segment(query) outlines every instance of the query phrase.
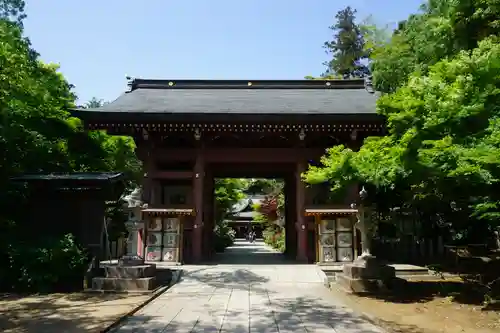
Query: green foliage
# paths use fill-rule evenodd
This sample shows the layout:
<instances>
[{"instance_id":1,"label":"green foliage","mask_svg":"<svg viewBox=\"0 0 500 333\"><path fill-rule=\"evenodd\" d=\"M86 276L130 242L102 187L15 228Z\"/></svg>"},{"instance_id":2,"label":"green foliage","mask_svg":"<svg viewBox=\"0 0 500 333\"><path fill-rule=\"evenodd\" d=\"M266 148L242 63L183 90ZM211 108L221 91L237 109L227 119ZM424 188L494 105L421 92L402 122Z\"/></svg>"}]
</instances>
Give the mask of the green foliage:
<instances>
[{"instance_id":1,"label":"green foliage","mask_svg":"<svg viewBox=\"0 0 500 333\"><path fill-rule=\"evenodd\" d=\"M257 213L254 217L255 222L267 225L283 217L284 215L285 204L284 193L284 181L279 179L255 179L250 185L247 192L254 191L252 192L264 195L266 196L259 204L255 204L252 208Z\"/></svg>"},{"instance_id":2,"label":"green foliage","mask_svg":"<svg viewBox=\"0 0 500 333\"><path fill-rule=\"evenodd\" d=\"M283 217L285 208L284 189L285 181L278 179L257 179L253 181L253 186L259 189L258 193L265 195L265 199L259 204L255 204L253 208L256 212L254 217L254 221L263 225L263 234L264 242L270 246L282 252L285 252L285 242L284 229L273 223L277 220ZM249 187L252 188L252 183Z\"/></svg>"},{"instance_id":3,"label":"green foliage","mask_svg":"<svg viewBox=\"0 0 500 333\"><path fill-rule=\"evenodd\" d=\"M25 9L25 1L21 0L0 0L0 20L8 20L15 23L21 27L24 19L26 18Z\"/></svg>"},{"instance_id":4,"label":"green foliage","mask_svg":"<svg viewBox=\"0 0 500 333\"><path fill-rule=\"evenodd\" d=\"M249 181L245 190L245 193L249 194L253 194L268 195L273 193L277 191L282 188L284 184L282 180L276 179L256 178L258 179L253 179Z\"/></svg>"},{"instance_id":5,"label":"green foliage","mask_svg":"<svg viewBox=\"0 0 500 333\"><path fill-rule=\"evenodd\" d=\"M69 235L49 239L42 237L37 244L25 241L25 212L15 209L23 199L23 194L9 182L12 177L25 173L83 172L122 171L129 175L131 188L140 174L141 166L134 153L135 146L132 138L108 136L105 132L85 132L79 119L72 118L67 111L75 106L76 97L72 91L72 87L58 71L58 66L41 62L36 51L32 49L29 40L23 36L22 21L24 17L24 2L15 0L0 0L0 185L2 189L0 196L0 255L2 259L1 272L2 287L46 291L57 286L62 287L63 281L82 280L82 267L87 260L86 255Z\"/></svg>"},{"instance_id":6,"label":"green foliage","mask_svg":"<svg viewBox=\"0 0 500 333\"><path fill-rule=\"evenodd\" d=\"M69 168L69 162L67 158L67 147L68 141L64 139L75 132L67 123L69 116L65 109L71 107L75 97L70 90L70 86L56 71L56 66L42 64L31 54L28 42L22 38L20 29L9 22L0 20L0 76L5 79L0 80L0 164L0 171L4 182L9 179L4 176L25 172L36 172L44 170L65 171Z\"/></svg>"},{"instance_id":7,"label":"green foliage","mask_svg":"<svg viewBox=\"0 0 500 333\"><path fill-rule=\"evenodd\" d=\"M364 51L366 56L369 57L375 52L389 43L391 38L391 30L388 24L382 27L378 26L373 17L371 15L366 18L359 24L359 28L364 40Z\"/></svg>"},{"instance_id":8,"label":"green foliage","mask_svg":"<svg viewBox=\"0 0 500 333\"><path fill-rule=\"evenodd\" d=\"M137 157L135 153L136 146L133 138L125 136L113 136L107 135L105 131L94 131L90 133L84 133L86 142L78 141L79 146L73 146L74 149L78 149L80 157L85 156L88 158L72 166L77 170L84 171L107 170L126 173L127 177L127 189L131 190L137 186L142 176L142 163ZM106 103L94 97L82 107L87 108L98 108Z\"/></svg>"},{"instance_id":9,"label":"green foliage","mask_svg":"<svg viewBox=\"0 0 500 333\"><path fill-rule=\"evenodd\" d=\"M0 270L0 288L3 290L17 290L37 292L62 291L78 290L82 288L83 284L83 278L88 262L86 253L75 241L71 235L66 235L61 239L42 239L37 243L25 243L21 240L12 244L1 244L8 247L7 251L1 251L7 255L1 256L2 268L9 267L9 270Z\"/></svg>"},{"instance_id":10,"label":"green foliage","mask_svg":"<svg viewBox=\"0 0 500 333\"><path fill-rule=\"evenodd\" d=\"M500 1L433 0L423 7L422 11L403 22L386 45L375 47L373 51L373 75L377 88L386 92L377 102L377 111L387 117L388 137L368 138L358 152L339 146L331 148L323 158L321 167L311 167L303 176L308 183L330 182L334 191L341 191L354 182L364 184L370 192L370 199L380 210L400 207L411 210L428 223L440 221L441 225L449 225L456 238L468 242L486 242L490 231L498 225L500 197L497 190L500 177L499 153L500 145L500 59L499 26Z\"/></svg>"},{"instance_id":11,"label":"green foliage","mask_svg":"<svg viewBox=\"0 0 500 333\"><path fill-rule=\"evenodd\" d=\"M264 230L263 233L264 242L268 245L277 250L281 252L285 252L285 229L277 226L270 226Z\"/></svg>"},{"instance_id":12,"label":"green foliage","mask_svg":"<svg viewBox=\"0 0 500 333\"><path fill-rule=\"evenodd\" d=\"M310 76L310 75L304 77L304 79L309 80L331 80L342 79L342 75L336 74L328 74L326 73L319 77Z\"/></svg>"},{"instance_id":13,"label":"green foliage","mask_svg":"<svg viewBox=\"0 0 500 333\"><path fill-rule=\"evenodd\" d=\"M248 185L248 184L244 179L226 178L215 179L214 193L215 199L215 211L214 218L215 216L214 241L214 248L216 252L222 252L226 247L230 246L234 243L235 233L233 229L229 227L225 220L226 217L230 212L233 206L239 201L245 197L244 192Z\"/></svg>"},{"instance_id":14,"label":"green foliage","mask_svg":"<svg viewBox=\"0 0 500 333\"><path fill-rule=\"evenodd\" d=\"M217 252L223 252L225 248L233 245L235 238L235 231L229 227L227 223L223 221L219 221L214 229L214 250Z\"/></svg>"},{"instance_id":15,"label":"green foliage","mask_svg":"<svg viewBox=\"0 0 500 333\"><path fill-rule=\"evenodd\" d=\"M245 181L241 179L231 178L219 178L215 180L214 194L215 196L215 220L220 221L224 220L228 213L231 209L237 202L245 197L243 192L247 185Z\"/></svg>"},{"instance_id":16,"label":"green foliage","mask_svg":"<svg viewBox=\"0 0 500 333\"><path fill-rule=\"evenodd\" d=\"M265 224L269 222L267 217L263 214L259 212L260 206L260 204L256 204L252 207L255 212L253 219L253 222L261 224Z\"/></svg>"},{"instance_id":17,"label":"green foliage","mask_svg":"<svg viewBox=\"0 0 500 333\"><path fill-rule=\"evenodd\" d=\"M399 27L388 44L383 47L377 48L372 55L372 66L374 83L377 89L384 92L392 92L398 87L406 83L409 75L414 72L420 72L425 75L430 66L448 57L452 57L462 50L471 50L477 47L479 41L491 35L498 36L500 29L500 5L498 0L432 0L423 6L420 12L410 16L406 21L399 23Z\"/></svg>"},{"instance_id":18,"label":"green foliage","mask_svg":"<svg viewBox=\"0 0 500 333\"><path fill-rule=\"evenodd\" d=\"M84 104L81 108L93 109L98 108L106 104L107 104L104 100L93 97L93 98Z\"/></svg>"}]
</instances>

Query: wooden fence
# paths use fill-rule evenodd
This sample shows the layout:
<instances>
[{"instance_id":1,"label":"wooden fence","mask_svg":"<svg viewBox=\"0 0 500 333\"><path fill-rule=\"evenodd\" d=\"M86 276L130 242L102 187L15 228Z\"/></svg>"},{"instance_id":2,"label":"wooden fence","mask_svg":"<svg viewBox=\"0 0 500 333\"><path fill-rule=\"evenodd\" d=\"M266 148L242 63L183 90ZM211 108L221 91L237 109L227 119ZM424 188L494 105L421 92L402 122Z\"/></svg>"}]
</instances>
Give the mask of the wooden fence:
<instances>
[{"instance_id":1,"label":"wooden fence","mask_svg":"<svg viewBox=\"0 0 500 333\"><path fill-rule=\"evenodd\" d=\"M373 254L378 257L396 263L411 263L415 264L426 263L428 264L441 262L448 256L443 237L439 236L432 238L422 238L410 235L403 235L397 238L377 237L374 238L372 244Z\"/></svg>"},{"instance_id":2,"label":"wooden fence","mask_svg":"<svg viewBox=\"0 0 500 333\"><path fill-rule=\"evenodd\" d=\"M429 264L441 262L447 258L449 254L446 245L450 239L449 229L444 224L440 228L439 223L429 221L423 222L417 218L417 214L406 211L395 210L389 215L384 215L378 214L374 209L372 218L376 225L375 235L372 241L372 251L374 255L392 262L400 263Z\"/></svg>"}]
</instances>

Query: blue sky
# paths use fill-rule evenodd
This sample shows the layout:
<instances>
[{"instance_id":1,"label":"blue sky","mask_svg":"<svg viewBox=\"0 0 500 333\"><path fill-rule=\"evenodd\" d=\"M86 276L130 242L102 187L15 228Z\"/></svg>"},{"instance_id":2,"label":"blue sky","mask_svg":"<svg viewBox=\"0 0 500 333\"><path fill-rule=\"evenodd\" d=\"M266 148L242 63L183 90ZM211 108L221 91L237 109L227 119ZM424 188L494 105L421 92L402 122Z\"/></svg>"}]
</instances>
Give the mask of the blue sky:
<instances>
[{"instance_id":1,"label":"blue sky","mask_svg":"<svg viewBox=\"0 0 500 333\"><path fill-rule=\"evenodd\" d=\"M336 12L348 5L358 10L359 20L372 14L379 25L392 24L406 18L418 9L422 0L180 0L153 0L143 1L121 0L88 0L84 1L66 0L27 0L26 33L44 61L59 63L68 81L76 86L76 92L82 102L94 97L108 101L113 100L126 89L126 76L149 78L273 79L300 79L307 75L320 75L324 69L321 63L328 59L322 47L323 42L332 36L328 28L333 22Z\"/></svg>"}]
</instances>

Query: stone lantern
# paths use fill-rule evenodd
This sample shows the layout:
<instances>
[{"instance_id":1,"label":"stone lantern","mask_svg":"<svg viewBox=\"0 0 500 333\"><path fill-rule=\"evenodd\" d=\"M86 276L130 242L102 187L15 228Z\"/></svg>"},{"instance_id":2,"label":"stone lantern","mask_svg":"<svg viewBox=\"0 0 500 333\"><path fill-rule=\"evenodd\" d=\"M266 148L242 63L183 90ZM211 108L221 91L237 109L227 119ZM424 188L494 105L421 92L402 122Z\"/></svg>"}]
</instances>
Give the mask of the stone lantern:
<instances>
[{"instance_id":1,"label":"stone lantern","mask_svg":"<svg viewBox=\"0 0 500 333\"><path fill-rule=\"evenodd\" d=\"M157 287L156 276L156 265L146 264L143 258L138 255L138 231L143 228L143 223L141 219L141 211L144 205L141 196L141 189L137 188L129 195L123 198L125 202L124 206L125 212L129 215L125 225L129 234L127 241L127 254L118 260L117 264L111 263L104 266L105 277L96 277L92 279L92 289L100 291L141 291L139 292L151 291Z\"/></svg>"},{"instance_id":2,"label":"stone lantern","mask_svg":"<svg viewBox=\"0 0 500 333\"><path fill-rule=\"evenodd\" d=\"M368 207L365 207L365 203L368 193L363 186L359 194L359 204L357 207L357 221L355 227L359 229L361 234L362 250L362 254L355 260L352 263L344 265L342 273L337 275L337 282L346 290L350 292L360 293L373 292L378 292L387 288L388 284L395 278L395 268L387 265L374 256L371 251L372 226L370 222L370 213ZM353 203L352 208L356 207Z\"/></svg>"},{"instance_id":3,"label":"stone lantern","mask_svg":"<svg viewBox=\"0 0 500 333\"><path fill-rule=\"evenodd\" d=\"M362 250L361 257L366 257L371 256L371 242L372 234L369 208L365 207L365 201L368 197L368 193L363 186L359 194L359 202L356 227L360 230L361 238L361 244Z\"/></svg>"},{"instance_id":4,"label":"stone lantern","mask_svg":"<svg viewBox=\"0 0 500 333\"><path fill-rule=\"evenodd\" d=\"M127 220L125 223L128 232L127 247L127 252L125 256L123 256L122 261L127 262L133 261L136 265L138 261L144 262L144 259L138 255L138 233L140 229L144 228L144 224L141 218L141 211L143 208L142 196L142 192L140 188L136 188L131 194L124 197L125 205L124 209L128 216Z\"/></svg>"}]
</instances>

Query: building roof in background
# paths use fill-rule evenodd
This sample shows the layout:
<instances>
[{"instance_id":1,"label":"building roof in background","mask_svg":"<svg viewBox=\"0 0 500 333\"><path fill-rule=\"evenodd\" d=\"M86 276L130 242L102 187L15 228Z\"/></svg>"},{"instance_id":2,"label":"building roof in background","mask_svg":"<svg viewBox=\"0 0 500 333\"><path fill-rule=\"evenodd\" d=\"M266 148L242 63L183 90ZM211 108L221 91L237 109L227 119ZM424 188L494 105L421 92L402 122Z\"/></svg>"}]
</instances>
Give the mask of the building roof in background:
<instances>
[{"instance_id":1,"label":"building roof in background","mask_svg":"<svg viewBox=\"0 0 500 333\"><path fill-rule=\"evenodd\" d=\"M231 211L232 214L250 210L251 211L253 211L253 205L258 204L264 200L266 196L262 195L251 195L242 199L232 206Z\"/></svg>"}]
</instances>

